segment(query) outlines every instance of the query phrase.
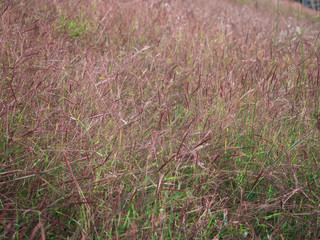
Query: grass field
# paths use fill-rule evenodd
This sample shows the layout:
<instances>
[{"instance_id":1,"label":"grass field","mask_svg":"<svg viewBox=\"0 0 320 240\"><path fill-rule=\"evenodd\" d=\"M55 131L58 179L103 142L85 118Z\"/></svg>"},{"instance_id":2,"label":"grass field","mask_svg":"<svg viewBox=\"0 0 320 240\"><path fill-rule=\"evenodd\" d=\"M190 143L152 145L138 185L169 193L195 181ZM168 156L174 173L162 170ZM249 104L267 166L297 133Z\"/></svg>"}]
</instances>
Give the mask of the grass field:
<instances>
[{"instance_id":1,"label":"grass field","mask_svg":"<svg viewBox=\"0 0 320 240\"><path fill-rule=\"evenodd\" d=\"M154 1L82 0L59 1L39 0L1 0L0 8L0 239L320 239L320 233L320 31L319 19L263 1L173 0Z\"/></svg>"}]
</instances>

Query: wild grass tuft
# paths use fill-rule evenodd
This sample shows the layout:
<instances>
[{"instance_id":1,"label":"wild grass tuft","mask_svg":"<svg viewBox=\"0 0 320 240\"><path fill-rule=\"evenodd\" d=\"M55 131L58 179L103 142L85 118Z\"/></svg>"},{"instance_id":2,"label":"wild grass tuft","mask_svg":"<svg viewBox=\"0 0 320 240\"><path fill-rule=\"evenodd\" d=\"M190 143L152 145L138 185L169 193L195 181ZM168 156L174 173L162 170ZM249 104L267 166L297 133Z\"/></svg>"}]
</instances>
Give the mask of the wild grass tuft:
<instances>
[{"instance_id":1,"label":"wild grass tuft","mask_svg":"<svg viewBox=\"0 0 320 240\"><path fill-rule=\"evenodd\" d=\"M171 1L83 1L14 0L0 2L0 88L0 233L3 239L318 239L320 235L319 220L320 180L319 161L320 157L319 62L319 24L277 11L228 1L181 0Z\"/></svg>"}]
</instances>

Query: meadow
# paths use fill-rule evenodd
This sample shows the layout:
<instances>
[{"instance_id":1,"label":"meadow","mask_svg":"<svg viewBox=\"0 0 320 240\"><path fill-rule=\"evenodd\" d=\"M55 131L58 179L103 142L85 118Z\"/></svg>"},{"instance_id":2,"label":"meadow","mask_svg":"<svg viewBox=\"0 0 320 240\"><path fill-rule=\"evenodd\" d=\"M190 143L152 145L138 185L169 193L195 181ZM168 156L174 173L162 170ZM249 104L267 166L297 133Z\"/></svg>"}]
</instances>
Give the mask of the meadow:
<instances>
[{"instance_id":1,"label":"meadow","mask_svg":"<svg viewBox=\"0 0 320 240\"><path fill-rule=\"evenodd\" d=\"M0 239L268 239L319 239L320 235L320 45L319 18L261 0L254 1L182 0L89 0L1 0L0 5Z\"/></svg>"}]
</instances>

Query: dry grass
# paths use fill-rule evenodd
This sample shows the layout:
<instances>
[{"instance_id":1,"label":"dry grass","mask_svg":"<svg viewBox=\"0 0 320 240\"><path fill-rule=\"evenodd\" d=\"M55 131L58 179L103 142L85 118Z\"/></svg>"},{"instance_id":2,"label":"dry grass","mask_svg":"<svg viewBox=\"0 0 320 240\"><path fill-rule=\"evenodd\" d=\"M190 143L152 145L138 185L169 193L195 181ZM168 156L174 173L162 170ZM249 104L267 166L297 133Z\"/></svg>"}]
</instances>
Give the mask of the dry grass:
<instances>
[{"instance_id":1,"label":"dry grass","mask_svg":"<svg viewBox=\"0 0 320 240\"><path fill-rule=\"evenodd\" d=\"M290 15L256 6L224 1L187 0L147 1L90 1L5 0L0 3L0 88L0 231L1 239L257 239L318 239L320 235L319 221L320 175L319 168L320 150L319 135L320 127L319 104L320 58L319 25Z\"/></svg>"}]
</instances>

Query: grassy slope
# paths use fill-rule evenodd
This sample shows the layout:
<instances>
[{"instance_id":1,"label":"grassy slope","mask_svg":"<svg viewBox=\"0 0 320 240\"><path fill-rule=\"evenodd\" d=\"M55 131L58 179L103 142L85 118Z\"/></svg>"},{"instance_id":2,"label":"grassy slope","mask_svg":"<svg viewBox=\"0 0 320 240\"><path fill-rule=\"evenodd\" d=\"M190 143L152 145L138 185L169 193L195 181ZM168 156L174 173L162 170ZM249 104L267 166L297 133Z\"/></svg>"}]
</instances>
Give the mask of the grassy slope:
<instances>
[{"instance_id":1,"label":"grassy slope","mask_svg":"<svg viewBox=\"0 0 320 240\"><path fill-rule=\"evenodd\" d=\"M59 238L84 239L250 239L316 239L320 236L319 221L320 176L319 169L320 150L319 135L320 128L319 105L319 27L292 16L279 15L277 24L277 12L229 2L196 0L165 1L161 4L152 4L153 1L75 1L17 0L0 2L0 87L0 234L3 239L55 239Z\"/></svg>"}]
</instances>

